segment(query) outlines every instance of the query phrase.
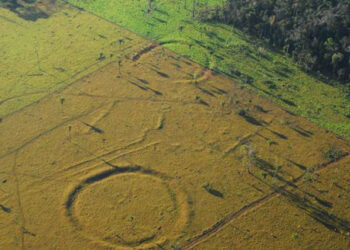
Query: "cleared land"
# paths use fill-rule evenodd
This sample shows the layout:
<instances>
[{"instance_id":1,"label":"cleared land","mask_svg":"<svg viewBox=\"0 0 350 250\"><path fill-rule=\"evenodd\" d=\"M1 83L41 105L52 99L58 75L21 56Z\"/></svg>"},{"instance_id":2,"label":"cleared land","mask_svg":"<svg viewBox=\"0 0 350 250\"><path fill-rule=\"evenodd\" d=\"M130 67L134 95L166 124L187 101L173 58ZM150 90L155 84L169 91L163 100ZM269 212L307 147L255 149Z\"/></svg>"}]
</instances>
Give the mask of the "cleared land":
<instances>
[{"instance_id":1,"label":"cleared land","mask_svg":"<svg viewBox=\"0 0 350 250\"><path fill-rule=\"evenodd\" d=\"M0 117L4 118L8 115L42 98L46 95L61 89L70 83L114 60L141 46L145 41L140 39L130 32L126 31L122 28L102 20L94 16L67 5L56 3L52 5L48 0L37 7L48 13L46 18L39 18L35 21L23 19L9 9L0 7L0 53L1 57L0 70ZM118 39L123 39L124 43L120 43ZM38 13L33 11L32 16Z\"/></svg>"},{"instance_id":2,"label":"cleared land","mask_svg":"<svg viewBox=\"0 0 350 250\"><path fill-rule=\"evenodd\" d=\"M71 67L72 76L92 63L96 65L58 88L52 79L46 79L48 87L42 95L10 110L0 123L0 249L125 249L136 248L155 249L188 248L207 249L233 247L251 249L272 247L282 249L330 246L335 249L347 249L350 245L349 190L350 144L335 135L291 113L237 84L231 79L211 71L154 43L144 40L121 28L87 13L64 6L49 18L28 21L9 11L0 8L2 17L27 26L55 24L57 33L70 27L71 13L75 13L77 22L93 27L72 34L79 48L86 48L87 56L77 68ZM22 76L12 72L26 66L25 62L16 60L24 66L17 67L14 61L3 75L11 77L16 84ZM14 37L8 45L16 42L15 30L8 29L6 37ZM69 70L72 60L67 60L58 66ZM105 39L93 34L90 30L104 31ZM52 61L43 62L41 67L51 69ZM25 81L18 85L24 88L36 82ZM31 30L31 36L42 34L40 30ZM102 51L106 39L110 39L106 46L110 50ZM91 37L91 46L81 47ZM62 45L66 39L65 35L56 45ZM49 56L54 52L46 42ZM119 50L119 46L125 46L129 50ZM4 25L9 25L4 18L0 21ZM13 48L12 53L16 56L18 51ZM31 60L31 53L24 58ZM114 54L107 60L108 53Z\"/></svg>"},{"instance_id":3,"label":"cleared land","mask_svg":"<svg viewBox=\"0 0 350 250\"><path fill-rule=\"evenodd\" d=\"M238 30L226 25L197 22L198 13L208 7L222 4L223 0L190 0L182 1L160 0L152 1L152 11L148 11L148 0L122 0L118 1L102 0L69 0L67 1L88 11L129 29L134 32L148 39L154 39L167 48L190 58L203 66L217 70L235 78L259 94L271 99L274 103L278 104L340 135L350 138L350 99L341 86L332 86L301 71L292 59L277 52L271 51L259 42L243 34ZM193 11L194 2L198 3ZM194 12L195 18L192 17Z\"/></svg>"}]
</instances>

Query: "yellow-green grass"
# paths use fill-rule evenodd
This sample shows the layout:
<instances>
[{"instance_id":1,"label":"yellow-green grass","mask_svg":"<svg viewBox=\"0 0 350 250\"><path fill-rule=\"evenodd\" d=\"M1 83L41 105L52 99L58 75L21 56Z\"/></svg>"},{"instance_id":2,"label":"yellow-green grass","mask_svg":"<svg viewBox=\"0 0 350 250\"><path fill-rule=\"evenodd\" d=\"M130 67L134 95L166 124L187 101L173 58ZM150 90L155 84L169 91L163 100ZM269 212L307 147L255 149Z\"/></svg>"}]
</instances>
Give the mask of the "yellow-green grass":
<instances>
[{"instance_id":1,"label":"yellow-green grass","mask_svg":"<svg viewBox=\"0 0 350 250\"><path fill-rule=\"evenodd\" d=\"M138 40L134 34L94 16L63 3L58 10L46 19L39 19L35 21L25 20L9 10L4 8L0 8L0 53L1 57L0 68L0 118L3 119L10 114L27 106L49 94L54 92L68 85L78 79L96 70L100 67L112 61L118 60L116 53L121 58L134 49L142 45L143 41ZM118 43L119 38L126 41L122 44Z\"/></svg>"},{"instance_id":2,"label":"yellow-green grass","mask_svg":"<svg viewBox=\"0 0 350 250\"><path fill-rule=\"evenodd\" d=\"M258 45L260 41L256 41L227 25L207 23L200 22L192 17L193 0L181 1L161 0L153 1L153 9L147 14L148 0L123 0L119 1L97 0L67 0L71 3L97 15L119 24L144 37L156 40L164 46L201 64L237 78L246 83L260 94L266 96L289 110L305 117L318 124L343 136L350 137L350 120L347 116L350 109L350 101L339 84L331 85L303 72L291 58L279 52L275 52ZM199 6L194 14L198 14L199 10L206 8L205 1L209 7L222 4L224 0L214 0L208 1L198 0Z\"/></svg>"},{"instance_id":3,"label":"yellow-green grass","mask_svg":"<svg viewBox=\"0 0 350 250\"><path fill-rule=\"evenodd\" d=\"M75 13L81 22L77 26L96 26L97 36L89 28L83 32L73 32L72 37L78 36L75 46L64 44L64 34L57 42L44 36L46 29L30 33L37 36L40 42L33 39L20 43L22 32L10 33L14 39L8 39L7 47L12 43L35 49L37 41L43 47L34 53L40 60L34 61L33 53L23 54L31 51L13 47L2 77L10 76L2 97L9 98L12 91L17 91L10 100L2 102L7 112L0 124L0 249L156 249L188 248L210 249L236 246L243 249L250 249L287 246L306 248L311 238L314 247L323 246L337 248L345 247L350 229L347 212L350 145L337 136L302 118L291 114L224 76L202 67L191 61L88 13L65 8L48 18L26 23L27 30L47 22L57 25L56 30L64 23L67 30L72 30L75 25L69 13ZM21 24L17 16L4 11L2 21ZM54 69L67 76L67 81L57 85L55 73L50 74ZM106 46L112 50L101 50L101 41L112 39ZM32 98L22 107L20 95ZM44 78L37 85L30 77ZM78 75L90 62L92 66ZM277 235L265 235L272 229ZM39 91L36 96L27 89ZM22 67L28 67L29 77L25 71ZM280 216L277 224L275 213ZM78 56L83 50L85 57ZM18 104L11 107L10 101Z\"/></svg>"},{"instance_id":4,"label":"yellow-green grass","mask_svg":"<svg viewBox=\"0 0 350 250\"><path fill-rule=\"evenodd\" d=\"M240 249L265 249L275 246L280 248L293 247L307 248L310 238L316 247L324 245L338 249L346 244L346 235L350 230L347 211L348 201L349 156L350 144L301 117L294 116L246 88L242 88L231 79L206 69L160 46L151 45L140 50L136 50L127 58L109 64L34 104L8 116L0 124L1 139L0 156L0 249L165 249L198 247L204 249L229 248L235 246ZM272 244L269 240L274 236L262 233L272 228L277 237ZM295 227L299 224L308 230L301 231ZM299 234L299 241L292 238L294 232ZM339 231L328 230L326 223ZM326 182L328 175L334 183ZM278 223L274 212L279 215ZM193 71L198 76L193 79Z\"/></svg>"}]
</instances>

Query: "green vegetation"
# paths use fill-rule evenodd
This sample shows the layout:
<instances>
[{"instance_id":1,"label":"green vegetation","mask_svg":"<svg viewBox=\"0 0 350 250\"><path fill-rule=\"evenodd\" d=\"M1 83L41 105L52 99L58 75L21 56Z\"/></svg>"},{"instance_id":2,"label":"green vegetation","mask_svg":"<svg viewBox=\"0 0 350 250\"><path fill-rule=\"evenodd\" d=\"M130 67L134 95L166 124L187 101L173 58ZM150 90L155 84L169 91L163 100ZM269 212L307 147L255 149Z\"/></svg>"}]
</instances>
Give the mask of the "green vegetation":
<instances>
[{"instance_id":1,"label":"green vegetation","mask_svg":"<svg viewBox=\"0 0 350 250\"><path fill-rule=\"evenodd\" d=\"M174 242L170 244L171 249L176 250L180 250L181 248L181 247L178 242Z\"/></svg>"},{"instance_id":2,"label":"green vegetation","mask_svg":"<svg viewBox=\"0 0 350 250\"><path fill-rule=\"evenodd\" d=\"M299 234L297 233L293 233L292 235L293 239L297 240L298 238L299 240Z\"/></svg>"},{"instance_id":3,"label":"green vegetation","mask_svg":"<svg viewBox=\"0 0 350 250\"><path fill-rule=\"evenodd\" d=\"M210 183L206 183L201 186L208 192L208 193L212 195L220 198L224 198L223 192L222 194L220 191L219 191L213 188L211 184Z\"/></svg>"},{"instance_id":4,"label":"green vegetation","mask_svg":"<svg viewBox=\"0 0 350 250\"><path fill-rule=\"evenodd\" d=\"M268 139L267 142L269 146L274 145L278 144L273 140L271 139Z\"/></svg>"},{"instance_id":5,"label":"green vegetation","mask_svg":"<svg viewBox=\"0 0 350 250\"><path fill-rule=\"evenodd\" d=\"M268 173L266 172L262 172L262 174L261 174L264 180L265 179L266 179L268 175Z\"/></svg>"},{"instance_id":6,"label":"green vegetation","mask_svg":"<svg viewBox=\"0 0 350 250\"><path fill-rule=\"evenodd\" d=\"M225 107L226 103L224 100L222 101L221 102L221 106L224 107Z\"/></svg>"},{"instance_id":7,"label":"green vegetation","mask_svg":"<svg viewBox=\"0 0 350 250\"><path fill-rule=\"evenodd\" d=\"M313 182L317 180L317 175L315 174L313 169L307 169L305 172L305 173L303 177L304 180L308 182Z\"/></svg>"},{"instance_id":8,"label":"green vegetation","mask_svg":"<svg viewBox=\"0 0 350 250\"><path fill-rule=\"evenodd\" d=\"M333 146L333 147L330 148L325 154L325 158L329 159L333 161L336 161L343 157L347 155L347 153L342 150L337 148Z\"/></svg>"},{"instance_id":9,"label":"green vegetation","mask_svg":"<svg viewBox=\"0 0 350 250\"><path fill-rule=\"evenodd\" d=\"M147 42L138 40L135 35L101 19L79 10L70 7L64 4L53 4L48 0L44 1L49 10L46 15L39 13L47 13L35 7L35 1L31 4L26 4L22 1L7 1L0 1L0 52L1 56L0 69L0 117L3 119L15 112L63 89L73 82L116 59L110 55L117 52L122 56ZM134 39L121 46L116 41L116 33L122 33L126 36ZM89 25L85 25L88 21ZM65 101L61 99L61 103Z\"/></svg>"},{"instance_id":10,"label":"green vegetation","mask_svg":"<svg viewBox=\"0 0 350 250\"><path fill-rule=\"evenodd\" d=\"M201 64L206 67L222 72L234 78L260 94L269 98L293 112L303 116L320 125L339 134L350 138L350 119L346 116L350 106L350 100L340 83L333 86L311 76L305 73L294 63L292 58L281 53L266 49L263 42L255 40L236 29L220 23L204 23L196 19L201 11L225 3L221 0L197 0L195 6L193 0L181 1L160 0L152 1L152 8L149 10L149 2L145 0L126 0L120 1L98 0L69 0L69 2L86 10L127 28L144 37L157 41L164 46Z\"/></svg>"},{"instance_id":11,"label":"green vegetation","mask_svg":"<svg viewBox=\"0 0 350 250\"><path fill-rule=\"evenodd\" d=\"M272 46L282 49L293 57L305 70L315 72L320 71L327 75L343 81L350 81L350 66L349 62L350 56L350 20L349 16L350 10L350 2L347 0L297 0L293 1L279 0L227 0L225 5L219 11L217 8L201 12L201 19L219 21L233 25L257 37L265 39ZM267 56L266 52L262 51L262 56Z\"/></svg>"},{"instance_id":12,"label":"green vegetation","mask_svg":"<svg viewBox=\"0 0 350 250\"><path fill-rule=\"evenodd\" d=\"M276 171L277 172L281 170L282 169L282 165L277 163L276 163L274 167Z\"/></svg>"},{"instance_id":13,"label":"green vegetation","mask_svg":"<svg viewBox=\"0 0 350 250\"><path fill-rule=\"evenodd\" d=\"M207 183L205 183L201 186L208 192L209 192L213 189L211 184L210 184L206 182Z\"/></svg>"},{"instance_id":14,"label":"green vegetation","mask_svg":"<svg viewBox=\"0 0 350 250\"><path fill-rule=\"evenodd\" d=\"M63 105L65 101L65 98L61 97L60 99L60 103Z\"/></svg>"}]
</instances>

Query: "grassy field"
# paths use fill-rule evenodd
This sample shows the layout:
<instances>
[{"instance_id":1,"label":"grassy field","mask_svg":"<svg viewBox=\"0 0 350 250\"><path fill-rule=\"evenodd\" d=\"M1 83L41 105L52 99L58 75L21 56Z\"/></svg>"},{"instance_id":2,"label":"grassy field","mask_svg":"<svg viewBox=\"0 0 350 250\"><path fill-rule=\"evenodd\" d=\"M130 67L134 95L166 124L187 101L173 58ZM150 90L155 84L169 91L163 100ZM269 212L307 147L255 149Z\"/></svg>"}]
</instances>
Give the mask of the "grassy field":
<instances>
[{"instance_id":1,"label":"grassy field","mask_svg":"<svg viewBox=\"0 0 350 250\"><path fill-rule=\"evenodd\" d=\"M234 247L238 249L349 249L350 217L348 210L350 195L350 146L347 141L311 122L293 114L236 82L236 80L217 73L97 16L66 5L60 6L52 5L59 8L48 17L27 21L22 15L0 7L0 24L7 29L1 36L1 51L6 60L1 69L0 167L0 249L218 249ZM215 57L199 46L194 46L195 55L203 55L209 66L214 67ZM170 47L187 49L189 45L164 39L162 43ZM49 8L54 1L44 3L37 8Z\"/></svg>"},{"instance_id":2,"label":"grassy field","mask_svg":"<svg viewBox=\"0 0 350 250\"><path fill-rule=\"evenodd\" d=\"M347 249L350 218L346 208L349 197L349 158L350 144L301 117L292 115L266 99L255 95L254 92L233 83L231 79L212 72L160 46L150 44L142 48L137 48L127 57L109 64L31 105L8 116L0 124L1 139L6 146L0 148L1 211L0 249L45 249L49 246L54 249L192 249L211 249L235 245L242 249L297 247L306 247L311 238L316 249L326 246ZM279 211L280 221L276 224L275 211ZM193 71L198 76L193 80Z\"/></svg>"},{"instance_id":3,"label":"grassy field","mask_svg":"<svg viewBox=\"0 0 350 250\"><path fill-rule=\"evenodd\" d=\"M9 115L65 87L102 66L118 59L115 55L124 56L138 46L142 46L142 42L138 41L133 33L127 32L122 28L106 22L97 17L67 6L58 4L52 5L46 3L38 7L48 12L51 18L40 18L34 21L21 18L13 12L5 8L0 8L0 53L2 57L0 65L0 118L4 119ZM122 37L127 41L120 45L118 39Z\"/></svg>"},{"instance_id":4,"label":"grassy field","mask_svg":"<svg viewBox=\"0 0 350 250\"><path fill-rule=\"evenodd\" d=\"M244 84L288 109L340 135L350 138L350 120L349 116L350 100L340 86L332 86L305 73L288 57L278 52L274 52L259 45L259 41L254 41L237 30L225 25L201 23L192 18L193 0L182 1L160 0L153 1L153 10L147 13L148 5L146 0L123 0L119 1L99 0L69 0L69 2L86 10L129 29L134 32L150 40L155 40L166 47L197 62L206 67L220 71L240 80ZM216 0L206 1L198 0L197 12L201 9L206 8L204 3L208 2L207 6L214 6L218 4L222 4L223 0Z\"/></svg>"}]
</instances>

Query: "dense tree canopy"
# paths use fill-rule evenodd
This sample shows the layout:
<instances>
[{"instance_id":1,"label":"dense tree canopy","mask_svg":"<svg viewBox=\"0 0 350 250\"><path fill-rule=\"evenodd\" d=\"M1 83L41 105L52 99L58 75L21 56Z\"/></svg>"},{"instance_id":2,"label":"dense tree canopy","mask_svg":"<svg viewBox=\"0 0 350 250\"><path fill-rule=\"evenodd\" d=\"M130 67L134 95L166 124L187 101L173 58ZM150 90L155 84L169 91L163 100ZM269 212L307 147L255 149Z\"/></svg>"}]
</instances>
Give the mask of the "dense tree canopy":
<instances>
[{"instance_id":1,"label":"dense tree canopy","mask_svg":"<svg viewBox=\"0 0 350 250\"><path fill-rule=\"evenodd\" d=\"M202 18L206 19L217 20L233 25L259 38L266 39L271 45L282 49L293 56L296 61L300 63L305 70L316 72L320 71L324 74L342 81L350 81L350 0L227 0L225 6L211 11L206 11L202 13Z\"/></svg>"}]
</instances>

